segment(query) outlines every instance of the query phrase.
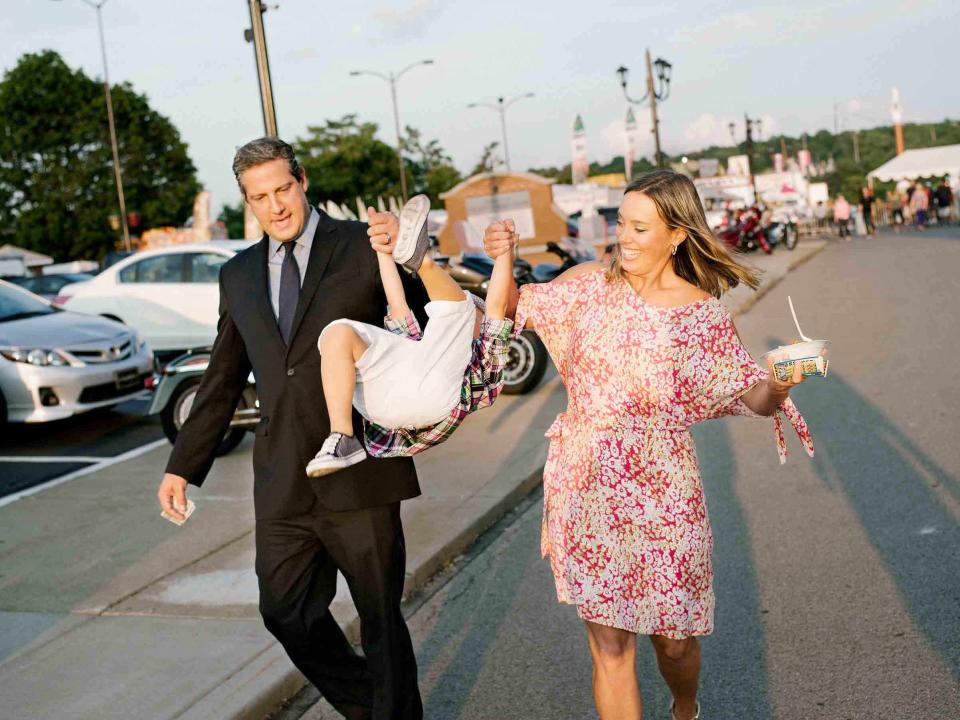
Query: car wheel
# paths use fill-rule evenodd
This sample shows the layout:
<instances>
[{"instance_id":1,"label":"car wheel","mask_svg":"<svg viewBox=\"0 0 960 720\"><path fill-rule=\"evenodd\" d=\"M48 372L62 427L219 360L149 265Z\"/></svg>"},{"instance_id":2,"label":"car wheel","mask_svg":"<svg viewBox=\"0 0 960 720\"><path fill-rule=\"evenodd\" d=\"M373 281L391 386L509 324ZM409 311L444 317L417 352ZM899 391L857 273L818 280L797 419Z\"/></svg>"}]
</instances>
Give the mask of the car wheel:
<instances>
[{"instance_id":1,"label":"car wheel","mask_svg":"<svg viewBox=\"0 0 960 720\"><path fill-rule=\"evenodd\" d=\"M175 390L161 413L161 423L165 434L170 443L175 443L180 430L190 414L200 383L200 378L196 377L182 382ZM229 428L217 449L217 455L224 455L236 448L242 440L246 431L241 428ZM245 398L241 398L239 408L244 408L246 404Z\"/></svg>"},{"instance_id":2,"label":"car wheel","mask_svg":"<svg viewBox=\"0 0 960 720\"><path fill-rule=\"evenodd\" d=\"M548 355L545 347L537 335L532 331L523 331L517 338L512 339L508 347L508 358L504 370L504 382L503 393L511 395L524 394L535 388L543 377L546 370Z\"/></svg>"},{"instance_id":3,"label":"car wheel","mask_svg":"<svg viewBox=\"0 0 960 720\"><path fill-rule=\"evenodd\" d=\"M4 428L7 423L7 408L5 399L2 393L0 393L0 429Z\"/></svg>"}]
</instances>

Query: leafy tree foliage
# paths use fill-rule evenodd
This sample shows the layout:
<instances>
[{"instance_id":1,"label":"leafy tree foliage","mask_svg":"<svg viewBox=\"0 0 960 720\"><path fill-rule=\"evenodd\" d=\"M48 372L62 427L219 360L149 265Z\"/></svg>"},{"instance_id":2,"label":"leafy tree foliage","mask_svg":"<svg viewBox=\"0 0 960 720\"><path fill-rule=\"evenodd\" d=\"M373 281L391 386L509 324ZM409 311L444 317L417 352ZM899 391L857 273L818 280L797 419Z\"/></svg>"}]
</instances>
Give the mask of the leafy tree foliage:
<instances>
[{"instance_id":1,"label":"leafy tree foliage","mask_svg":"<svg viewBox=\"0 0 960 720\"><path fill-rule=\"evenodd\" d=\"M110 226L110 215L119 215L104 95L102 84L71 68L52 50L25 55L0 83L0 240L48 254L59 260L98 259L114 248L120 234ZM200 188L193 165L176 128L127 83L112 87L112 92L127 210L140 215L142 228L183 223L191 213L194 197Z\"/></svg>"},{"instance_id":2,"label":"leafy tree foliage","mask_svg":"<svg viewBox=\"0 0 960 720\"><path fill-rule=\"evenodd\" d=\"M218 219L225 224L227 231L227 237L231 239L240 239L244 238L245 231L244 222L244 201L242 199L235 205L224 204Z\"/></svg>"}]
</instances>

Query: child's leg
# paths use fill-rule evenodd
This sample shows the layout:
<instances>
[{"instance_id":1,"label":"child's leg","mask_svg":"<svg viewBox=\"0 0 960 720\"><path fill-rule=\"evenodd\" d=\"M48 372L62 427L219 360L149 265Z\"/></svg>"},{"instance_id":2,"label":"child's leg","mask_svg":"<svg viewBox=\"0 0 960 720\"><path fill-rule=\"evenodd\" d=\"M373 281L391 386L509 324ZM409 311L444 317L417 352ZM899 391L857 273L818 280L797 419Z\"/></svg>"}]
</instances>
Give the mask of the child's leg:
<instances>
[{"instance_id":1,"label":"child's leg","mask_svg":"<svg viewBox=\"0 0 960 720\"><path fill-rule=\"evenodd\" d=\"M465 300L466 294L452 277L439 265L432 260L429 256L425 256L419 269L418 274L426 290L431 301L452 301L457 302Z\"/></svg>"},{"instance_id":2,"label":"child's leg","mask_svg":"<svg viewBox=\"0 0 960 720\"><path fill-rule=\"evenodd\" d=\"M497 257L494 262L494 267L486 295L486 314L489 319L498 320L504 319L511 292L514 286L513 269L513 253L509 252Z\"/></svg>"},{"instance_id":3,"label":"child's leg","mask_svg":"<svg viewBox=\"0 0 960 720\"><path fill-rule=\"evenodd\" d=\"M411 310L407 304L404 290L397 266L391 254L378 252L377 257L382 281L389 309L390 317L395 320L404 319Z\"/></svg>"},{"instance_id":4,"label":"child's leg","mask_svg":"<svg viewBox=\"0 0 960 720\"><path fill-rule=\"evenodd\" d=\"M349 325L337 324L324 331L321 341L321 375L324 394L331 426L331 433L338 433L353 436L352 403L356 380L356 363L367 349L367 345Z\"/></svg>"}]
</instances>

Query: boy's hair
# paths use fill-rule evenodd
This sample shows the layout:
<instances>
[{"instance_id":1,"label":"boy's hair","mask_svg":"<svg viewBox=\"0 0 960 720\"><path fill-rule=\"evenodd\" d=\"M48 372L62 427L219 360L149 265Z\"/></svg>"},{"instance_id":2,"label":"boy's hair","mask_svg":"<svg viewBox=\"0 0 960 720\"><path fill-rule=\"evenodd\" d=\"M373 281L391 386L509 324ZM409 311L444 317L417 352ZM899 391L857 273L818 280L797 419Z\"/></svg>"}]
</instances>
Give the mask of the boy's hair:
<instances>
[{"instance_id":1,"label":"boy's hair","mask_svg":"<svg viewBox=\"0 0 960 720\"><path fill-rule=\"evenodd\" d=\"M279 159L286 161L290 172L297 181L302 180L303 170L298 161L292 146L276 137L262 137L247 143L239 148L236 152L232 168L242 194L245 196L245 191L241 179L242 173L251 168L264 163Z\"/></svg>"}]
</instances>

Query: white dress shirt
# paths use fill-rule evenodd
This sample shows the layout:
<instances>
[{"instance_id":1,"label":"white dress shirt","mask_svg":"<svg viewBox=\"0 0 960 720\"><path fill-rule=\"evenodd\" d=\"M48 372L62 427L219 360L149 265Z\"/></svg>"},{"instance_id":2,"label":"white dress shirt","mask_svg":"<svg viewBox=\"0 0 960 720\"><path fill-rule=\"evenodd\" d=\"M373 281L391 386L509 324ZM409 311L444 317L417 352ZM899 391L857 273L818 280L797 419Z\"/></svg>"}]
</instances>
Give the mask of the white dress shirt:
<instances>
[{"instance_id":1,"label":"white dress shirt","mask_svg":"<svg viewBox=\"0 0 960 720\"><path fill-rule=\"evenodd\" d=\"M268 270L271 302L275 316L279 318L279 303L282 265L285 255L281 242L272 237L268 237ZM299 267L301 289L304 281L313 241L320 218L317 210L311 207L308 221L301 235L291 242L297 243L292 251Z\"/></svg>"}]
</instances>

